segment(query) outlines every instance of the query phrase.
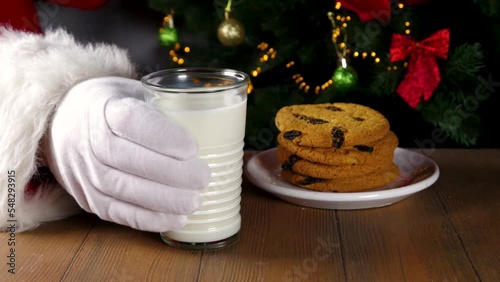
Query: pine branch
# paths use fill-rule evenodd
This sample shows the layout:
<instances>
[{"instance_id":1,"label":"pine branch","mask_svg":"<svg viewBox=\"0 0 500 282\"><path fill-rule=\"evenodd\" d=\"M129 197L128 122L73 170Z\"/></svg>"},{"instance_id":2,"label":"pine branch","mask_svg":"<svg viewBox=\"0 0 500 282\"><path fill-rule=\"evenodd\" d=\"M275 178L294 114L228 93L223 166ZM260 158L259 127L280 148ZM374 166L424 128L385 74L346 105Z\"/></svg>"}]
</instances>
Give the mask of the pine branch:
<instances>
[{"instance_id":1,"label":"pine branch","mask_svg":"<svg viewBox=\"0 0 500 282\"><path fill-rule=\"evenodd\" d=\"M443 67L443 78L441 83L432 100L427 103L421 104L419 108L425 120L432 124L441 128L451 139L460 144L468 146L476 144L480 131L480 119L478 113L465 103L473 101L480 102L474 97L485 93L476 93L476 91L485 91L485 87L478 87L479 83L476 78L477 74L483 66L483 55L480 44L475 43L473 44L464 44L456 48L450 55L448 60Z\"/></svg>"},{"instance_id":2,"label":"pine branch","mask_svg":"<svg viewBox=\"0 0 500 282\"><path fill-rule=\"evenodd\" d=\"M444 83L452 84L457 85L463 84L464 80L474 79L479 71L484 66L483 62L484 56L479 43L475 43L471 44L464 44L455 48L455 49L450 55L444 67L443 78Z\"/></svg>"},{"instance_id":3,"label":"pine branch","mask_svg":"<svg viewBox=\"0 0 500 282\"><path fill-rule=\"evenodd\" d=\"M329 103L337 100L337 97L335 96L335 92L333 87L330 87L320 92L317 96L314 102L315 103L319 104L322 103Z\"/></svg>"},{"instance_id":4,"label":"pine branch","mask_svg":"<svg viewBox=\"0 0 500 282\"><path fill-rule=\"evenodd\" d=\"M384 37L383 38L384 30L385 26L375 21L369 22L363 22L359 20L355 14L350 13L351 19L352 19L348 26L346 30L347 34L347 41L348 49L351 49L351 52L357 51L360 52L371 52L377 49L383 41Z\"/></svg>"},{"instance_id":5,"label":"pine branch","mask_svg":"<svg viewBox=\"0 0 500 282\"><path fill-rule=\"evenodd\" d=\"M396 64L397 69L395 70L390 66L386 63L378 63L374 71L372 84L370 86L370 90L374 95L381 96L390 95L395 92L397 88L404 76L406 72L406 68L403 67L403 63ZM387 69L390 68L390 70Z\"/></svg>"},{"instance_id":6,"label":"pine branch","mask_svg":"<svg viewBox=\"0 0 500 282\"><path fill-rule=\"evenodd\" d=\"M160 12L165 13L167 12L169 7L168 6L166 2L168 1L160 0L148 0L148 5L152 10Z\"/></svg>"},{"instance_id":7,"label":"pine branch","mask_svg":"<svg viewBox=\"0 0 500 282\"><path fill-rule=\"evenodd\" d=\"M489 17L493 17L496 18L500 17L500 2L496 0L473 0L473 2L479 6L484 14Z\"/></svg>"},{"instance_id":8,"label":"pine branch","mask_svg":"<svg viewBox=\"0 0 500 282\"><path fill-rule=\"evenodd\" d=\"M311 103L307 99L312 99L312 96L306 96L302 91L296 90L294 83L292 86L286 85L275 85L270 87L260 88L249 95L248 100L245 143L249 149L261 150L271 148L276 146L276 137L278 133L274 123L274 119L278 110L282 107L289 105Z\"/></svg>"},{"instance_id":9,"label":"pine branch","mask_svg":"<svg viewBox=\"0 0 500 282\"><path fill-rule=\"evenodd\" d=\"M460 144L467 146L475 145L479 136L480 130L480 120L479 115L475 112L467 111L462 100L453 99L453 97L461 97L466 96L462 93L454 93L436 92L433 97L432 102L420 104L418 109L421 113L423 118L431 124L440 128L454 141ZM459 92L462 90L457 90L455 91Z\"/></svg>"}]
</instances>

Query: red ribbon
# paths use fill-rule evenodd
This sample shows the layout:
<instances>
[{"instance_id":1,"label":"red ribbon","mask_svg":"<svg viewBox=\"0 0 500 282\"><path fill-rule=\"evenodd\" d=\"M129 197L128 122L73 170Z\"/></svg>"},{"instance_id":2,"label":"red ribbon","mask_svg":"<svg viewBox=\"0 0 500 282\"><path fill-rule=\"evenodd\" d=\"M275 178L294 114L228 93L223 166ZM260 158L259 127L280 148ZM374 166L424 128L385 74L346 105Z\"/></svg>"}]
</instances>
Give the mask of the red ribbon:
<instances>
[{"instance_id":1,"label":"red ribbon","mask_svg":"<svg viewBox=\"0 0 500 282\"><path fill-rule=\"evenodd\" d=\"M433 93L439 84L441 79L439 69L435 58L441 58L446 59L448 55L450 34L448 29L442 29L421 42L417 42L408 36L399 34L394 34L392 38L390 53L391 61L395 62L403 60L409 56L408 68L407 73L398 87L396 91L412 108L416 108L420 101L423 95L426 102L432 97Z\"/></svg>"}]
</instances>

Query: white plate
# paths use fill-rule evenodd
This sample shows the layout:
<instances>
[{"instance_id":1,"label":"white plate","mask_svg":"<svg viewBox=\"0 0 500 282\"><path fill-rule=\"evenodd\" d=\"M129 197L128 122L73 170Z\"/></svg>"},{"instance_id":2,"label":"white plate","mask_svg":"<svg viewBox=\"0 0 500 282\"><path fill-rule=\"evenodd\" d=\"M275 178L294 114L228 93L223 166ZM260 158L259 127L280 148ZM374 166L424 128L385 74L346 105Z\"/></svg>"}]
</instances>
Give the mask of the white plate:
<instances>
[{"instance_id":1,"label":"white plate","mask_svg":"<svg viewBox=\"0 0 500 282\"><path fill-rule=\"evenodd\" d=\"M406 149L396 148L394 157L394 161L400 170L400 177L394 182L378 190L366 192L339 193L333 192L319 192L298 187L285 181L281 175L281 166L276 157L274 148L259 153L250 158L245 167L245 172L247 179L257 186L288 202L298 205L317 208L347 210L372 208L385 206L400 201L413 194L429 187L438 179L440 173L439 168L435 162L426 156L420 153Z\"/></svg>"}]
</instances>

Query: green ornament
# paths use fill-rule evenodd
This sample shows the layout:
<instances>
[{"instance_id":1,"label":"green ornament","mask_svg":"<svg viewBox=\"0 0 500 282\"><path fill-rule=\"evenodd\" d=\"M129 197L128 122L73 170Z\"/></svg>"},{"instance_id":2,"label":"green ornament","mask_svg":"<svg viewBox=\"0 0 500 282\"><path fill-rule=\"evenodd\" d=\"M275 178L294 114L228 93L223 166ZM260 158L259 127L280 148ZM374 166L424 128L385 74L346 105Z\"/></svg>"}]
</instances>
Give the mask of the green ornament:
<instances>
[{"instance_id":1,"label":"green ornament","mask_svg":"<svg viewBox=\"0 0 500 282\"><path fill-rule=\"evenodd\" d=\"M348 92L354 89L356 86L358 82L358 76L356 72L353 67L346 65L342 65L344 66L339 66L335 71L332 77L334 89L343 92Z\"/></svg>"},{"instance_id":2,"label":"green ornament","mask_svg":"<svg viewBox=\"0 0 500 282\"><path fill-rule=\"evenodd\" d=\"M159 31L159 38L160 42L163 46L170 47L178 43L178 34L176 28L164 27Z\"/></svg>"}]
</instances>

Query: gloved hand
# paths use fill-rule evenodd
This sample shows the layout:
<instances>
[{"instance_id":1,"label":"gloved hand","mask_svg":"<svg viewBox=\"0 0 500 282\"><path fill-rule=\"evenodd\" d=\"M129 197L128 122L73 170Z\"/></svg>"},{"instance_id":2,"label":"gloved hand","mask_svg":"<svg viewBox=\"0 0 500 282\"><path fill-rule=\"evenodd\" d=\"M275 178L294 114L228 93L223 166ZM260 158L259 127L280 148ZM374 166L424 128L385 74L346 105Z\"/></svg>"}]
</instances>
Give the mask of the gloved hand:
<instances>
[{"instance_id":1,"label":"gloved hand","mask_svg":"<svg viewBox=\"0 0 500 282\"><path fill-rule=\"evenodd\" d=\"M110 77L89 80L74 86L61 101L56 111L44 142L44 153L50 168L57 180L76 200L85 211L94 213L103 219L144 231L161 232L182 228L186 224L187 216L197 210L200 204L199 191L208 186L210 176L209 167L197 157L198 144L189 132L168 119L144 103L144 89L140 81L124 78Z\"/></svg>"}]
</instances>

